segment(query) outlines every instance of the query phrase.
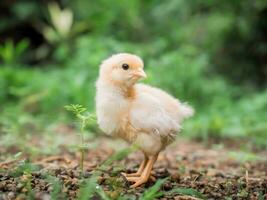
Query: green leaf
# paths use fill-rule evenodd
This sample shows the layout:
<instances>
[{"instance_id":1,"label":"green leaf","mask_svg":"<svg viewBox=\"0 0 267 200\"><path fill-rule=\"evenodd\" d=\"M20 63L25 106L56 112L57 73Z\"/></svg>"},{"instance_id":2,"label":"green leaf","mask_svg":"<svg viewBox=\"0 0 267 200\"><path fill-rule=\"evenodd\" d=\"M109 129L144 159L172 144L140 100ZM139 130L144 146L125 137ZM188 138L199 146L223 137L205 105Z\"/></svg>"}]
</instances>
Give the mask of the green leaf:
<instances>
[{"instance_id":1,"label":"green leaf","mask_svg":"<svg viewBox=\"0 0 267 200\"><path fill-rule=\"evenodd\" d=\"M29 46L29 41L27 40L21 40L17 45L15 48L16 53L16 57L17 56L23 55L22 54Z\"/></svg>"},{"instance_id":2,"label":"green leaf","mask_svg":"<svg viewBox=\"0 0 267 200\"><path fill-rule=\"evenodd\" d=\"M151 187L142 195L140 199L143 200L152 200L157 198L163 195L164 194L161 190L159 193L159 190L161 186L166 180L166 177L165 179L161 179L159 180Z\"/></svg>"},{"instance_id":3,"label":"green leaf","mask_svg":"<svg viewBox=\"0 0 267 200\"><path fill-rule=\"evenodd\" d=\"M61 193L62 187L62 183L58 178L48 175L47 175L46 179L50 184L51 182L52 190L50 194L52 200L56 200L62 198L63 193Z\"/></svg>"},{"instance_id":4,"label":"green leaf","mask_svg":"<svg viewBox=\"0 0 267 200\"><path fill-rule=\"evenodd\" d=\"M99 174L100 173L95 172L94 173L89 179L85 179L81 186L80 185L80 189L78 193L78 200L85 200L90 199L93 195L98 194L101 198L105 200L109 200L110 199L103 190L101 186L97 184L97 178Z\"/></svg>"},{"instance_id":5,"label":"green leaf","mask_svg":"<svg viewBox=\"0 0 267 200\"><path fill-rule=\"evenodd\" d=\"M82 112L86 111L86 107L85 109L82 105L78 104L72 104L64 106L66 110L70 111L77 115L82 113Z\"/></svg>"},{"instance_id":6,"label":"green leaf","mask_svg":"<svg viewBox=\"0 0 267 200\"><path fill-rule=\"evenodd\" d=\"M15 159L18 158L22 155L22 152L19 152L15 154L14 157Z\"/></svg>"},{"instance_id":7,"label":"green leaf","mask_svg":"<svg viewBox=\"0 0 267 200\"><path fill-rule=\"evenodd\" d=\"M202 199L206 199L203 194L194 189L190 188L176 188L168 192L170 194L178 193L183 195L187 195L195 197Z\"/></svg>"},{"instance_id":8,"label":"green leaf","mask_svg":"<svg viewBox=\"0 0 267 200\"><path fill-rule=\"evenodd\" d=\"M24 162L22 162L17 166L15 170L11 171L11 174L10 175L14 177L17 177L25 173L28 173L29 174L35 171L37 171L41 168L40 167L31 163L23 161Z\"/></svg>"},{"instance_id":9,"label":"green leaf","mask_svg":"<svg viewBox=\"0 0 267 200\"><path fill-rule=\"evenodd\" d=\"M86 182L83 182L83 186L82 184L79 190L78 196L78 200L86 200L88 199L94 194L96 186L96 180L95 178L91 178L84 181Z\"/></svg>"}]
</instances>

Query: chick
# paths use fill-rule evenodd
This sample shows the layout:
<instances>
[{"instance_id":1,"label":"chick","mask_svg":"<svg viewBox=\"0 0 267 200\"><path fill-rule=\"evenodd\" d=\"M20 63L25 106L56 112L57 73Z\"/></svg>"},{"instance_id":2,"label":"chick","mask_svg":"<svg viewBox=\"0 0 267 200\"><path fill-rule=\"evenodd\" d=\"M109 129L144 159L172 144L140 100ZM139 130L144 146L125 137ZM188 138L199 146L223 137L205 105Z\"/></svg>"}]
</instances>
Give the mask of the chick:
<instances>
[{"instance_id":1,"label":"chick","mask_svg":"<svg viewBox=\"0 0 267 200\"><path fill-rule=\"evenodd\" d=\"M139 80L146 77L144 70L144 65L142 59L135 55L127 53L121 53L112 56L101 63L99 77L96 83L96 107L97 119L99 126L106 134L118 137L123 139L131 144L135 144L144 154L144 160L141 164L137 172L132 174L124 174L127 180L135 183L130 187L136 187L148 181L152 168L157 159L159 152L163 150L169 144L174 141L176 135L181 129L181 123L183 119L193 115L193 109L186 104L181 102L160 89L136 82Z\"/></svg>"}]
</instances>

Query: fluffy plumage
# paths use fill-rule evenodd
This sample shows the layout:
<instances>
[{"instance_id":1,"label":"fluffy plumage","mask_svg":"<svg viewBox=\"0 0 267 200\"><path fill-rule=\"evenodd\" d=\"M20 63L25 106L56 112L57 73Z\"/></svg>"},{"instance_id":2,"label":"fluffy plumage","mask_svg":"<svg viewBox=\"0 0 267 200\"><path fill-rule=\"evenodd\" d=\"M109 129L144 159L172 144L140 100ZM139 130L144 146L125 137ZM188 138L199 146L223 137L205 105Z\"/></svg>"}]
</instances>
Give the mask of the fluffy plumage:
<instances>
[{"instance_id":1,"label":"fluffy plumage","mask_svg":"<svg viewBox=\"0 0 267 200\"><path fill-rule=\"evenodd\" d=\"M143 67L143 62L138 56L126 53L123 53L114 55L103 62L100 67L99 77L96 84L97 91L96 98L96 106L98 123L100 128L106 133L110 135L119 137L130 143L135 143L143 152L145 156L144 166L141 165L137 173L125 176L130 181L136 182L133 187L138 186L147 181L153 165L160 151L173 141L176 135L181 129L181 123L184 119L193 115L193 109L186 104L181 102L160 89L143 84L135 83L140 79L146 77Z\"/></svg>"}]
</instances>

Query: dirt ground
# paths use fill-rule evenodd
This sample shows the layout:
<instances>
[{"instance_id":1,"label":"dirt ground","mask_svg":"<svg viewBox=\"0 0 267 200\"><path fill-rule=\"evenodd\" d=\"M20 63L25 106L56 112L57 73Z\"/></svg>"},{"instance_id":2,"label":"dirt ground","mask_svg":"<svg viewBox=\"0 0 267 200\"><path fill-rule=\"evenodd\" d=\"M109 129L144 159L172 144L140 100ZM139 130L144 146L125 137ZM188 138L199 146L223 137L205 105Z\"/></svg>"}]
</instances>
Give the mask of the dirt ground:
<instances>
[{"instance_id":1,"label":"dirt ground","mask_svg":"<svg viewBox=\"0 0 267 200\"><path fill-rule=\"evenodd\" d=\"M190 195L175 193L167 193L176 188L192 188L203 194L203 197L207 199L267 199L267 151L256 152L254 156L240 153L235 149L221 145L211 146L198 142L183 140L178 140L161 153L153 169L153 177L144 185L135 189L130 189L129 184L120 173L123 171L131 172L135 171L142 160L142 155L139 151L129 155L123 160L114 162L101 171L97 181L112 199L117 199L119 195L125 194L134 199L138 199L142 194L145 191L155 183L156 179L166 178L160 189L164 192L160 199L198 199ZM34 195L33 199L50 199L49 195L52 191L51 184L47 182L43 175L48 173L60 180L63 185L61 192L65 194L64 198L76 199L79 188L80 178L78 165L80 154L68 151L61 146L61 153L57 155L36 157L31 162L41 167L40 170L14 177L8 172L17 167L19 161L13 161L8 163L2 162L0 166L0 200L5 199L25 199L29 188L22 184L25 179L29 176L31 177L30 188L34 191ZM111 156L118 148L124 148L125 144L123 142L107 138L101 138L95 147L90 149L86 152L84 177L90 177L96 167ZM91 199L101 199L97 195Z\"/></svg>"}]
</instances>

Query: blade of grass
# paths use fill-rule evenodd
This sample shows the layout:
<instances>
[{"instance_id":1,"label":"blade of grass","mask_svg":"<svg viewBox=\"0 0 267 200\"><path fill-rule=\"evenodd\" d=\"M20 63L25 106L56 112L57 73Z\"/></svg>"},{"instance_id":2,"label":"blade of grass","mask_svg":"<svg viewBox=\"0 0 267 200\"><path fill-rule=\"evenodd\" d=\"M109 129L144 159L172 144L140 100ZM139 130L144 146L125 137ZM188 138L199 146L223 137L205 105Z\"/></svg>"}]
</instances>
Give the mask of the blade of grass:
<instances>
[{"instance_id":1,"label":"blade of grass","mask_svg":"<svg viewBox=\"0 0 267 200\"><path fill-rule=\"evenodd\" d=\"M109 200L110 199L106 194L102 188L102 187L97 184L97 177L100 176L101 171L102 171L113 162L125 158L129 153L133 151L133 148L127 148L117 152L108 159L101 164L97 169L95 169L92 175L89 179L84 179L83 185L81 185L78 195L78 200L85 200L90 199L93 195L97 193L101 198L105 200Z\"/></svg>"},{"instance_id":2,"label":"blade of grass","mask_svg":"<svg viewBox=\"0 0 267 200\"><path fill-rule=\"evenodd\" d=\"M30 200L34 200L35 198L34 192L31 185L32 178L31 175L29 177L31 178L27 179L26 183L27 195L27 199Z\"/></svg>"},{"instance_id":3,"label":"blade of grass","mask_svg":"<svg viewBox=\"0 0 267 200\"><path fill-rule=\"evenodd\" d=\"M106 194L105 192L100 185L97 184L97 175L93 174L91 178L87 179L84 180L83 184L80 188L78 195L78 200L85 200L90 199L93 195L97 194L102 198L100 199L106 200L110 200L110 199ZM98 174L97 172L96 174Z\"/></svg>"},{"instance_id":4,"label":"blade of grass","mask_svg":"<svg viewBox=\"0 0 267 200\"><path fill-rule=\"evenodd\" d=\"M196 197L200 199L206 199L206 197L201 193L194 189L190 188L176 188L168 192L170 194L178 193L179 194L191 196Z\"/></svg>"},{"instance_id":5,"label":"blade of grass","mask_svg":"<svg viewBox=\"0 0 267 200\"><path fill-rule=\"evenodd\" d=\"M62 182L57 178L49 175L48 174L46 178L47 182L51 183L52 188L51 195L50 193L51 200L55 200L59 199L64 198L64 196L61 192L62 188Z\"/></svg>"},{"instance_id":6,"label":"blade of grass","mask_svg":"<svg viewBox=\"0 0 267 200\"><path fill-rule=\"evenodd\" d=\"M11 170L9 174L13 177L17 177L22 175L26 173L29 174L35 171L37 171L41 168L40 167L31 163L27 161L23 161L13 170Z\"/></svg>"},{"instance_id":7,"label":"blade of grass","mask_svg":"<svg viewBox=\"0 0 267 200\"><path fill-rule=\"evenodd\" d=\"M108 196L107 195L103 189L101 189L103 188L99 186L99 188L97 188L97 193L101 198L103 200L110 200L112 199Z\"/></svg>"},{"instance_id":8,"label":"blade of grass","mask_svg":"<svg viewBox=\"0 0 267 200\"><path fill-rule=\"evenodd\" d=\"M166 180L166 177L165 179L161 179L159 180L151 187L140 197L140 200L153 200L163 195L164 194L161 190L160 192L159 190L161 186Z\"/></svg>"},{"instance_id":9,"label":"blade of grass","mask_svg":"<svg viewBox=\"0 0 267 200\"><path fill-rule=\"evenodd\" d=\"M85 179L81 186L79 190L78 197L77 199L80 200L86 200L91 198L94 194L96 189L97 183L97 181L96 176L94 176L88 179Z\"/></svg>"}]
</instances>

